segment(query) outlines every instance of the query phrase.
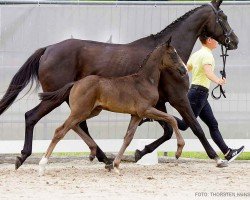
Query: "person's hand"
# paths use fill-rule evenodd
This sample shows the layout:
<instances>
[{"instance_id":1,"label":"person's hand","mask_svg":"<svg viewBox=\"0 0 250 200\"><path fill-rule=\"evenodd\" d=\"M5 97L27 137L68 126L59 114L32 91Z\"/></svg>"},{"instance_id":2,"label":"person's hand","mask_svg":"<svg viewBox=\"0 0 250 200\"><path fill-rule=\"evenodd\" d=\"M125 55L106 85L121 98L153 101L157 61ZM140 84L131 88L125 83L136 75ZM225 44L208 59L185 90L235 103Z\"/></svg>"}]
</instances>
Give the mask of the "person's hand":
<instances>
[{"instance_id":1,"label":"person's hand","mask_svg":"<svg viewBox=\"0 0 250 200\"><path fill-rule=\"evenodd\" d=\"M226 78L219 78L217 82L217 84L222 85L226 84Z\"/></svg>"}]
</instances>

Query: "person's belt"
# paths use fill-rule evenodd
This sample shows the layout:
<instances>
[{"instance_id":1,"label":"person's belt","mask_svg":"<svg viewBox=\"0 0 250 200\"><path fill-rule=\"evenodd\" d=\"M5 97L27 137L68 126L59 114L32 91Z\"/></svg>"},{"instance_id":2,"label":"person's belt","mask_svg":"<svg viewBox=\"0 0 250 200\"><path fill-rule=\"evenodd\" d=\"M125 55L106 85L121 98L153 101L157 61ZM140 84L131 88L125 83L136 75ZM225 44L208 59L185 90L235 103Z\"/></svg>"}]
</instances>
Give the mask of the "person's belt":
<instances>
[{"instance_id":1,"label":"person's belt","mask_svg":"<svg viewBox=\"0 0 250 200\"><path fill-rule=\"evenodd\" d=\"M192 84L191 87L191 89L195 89L200 90L205 92L209 92L208 88L205 87L200 85L196 85Z\"/></svg>"}]
</instances>

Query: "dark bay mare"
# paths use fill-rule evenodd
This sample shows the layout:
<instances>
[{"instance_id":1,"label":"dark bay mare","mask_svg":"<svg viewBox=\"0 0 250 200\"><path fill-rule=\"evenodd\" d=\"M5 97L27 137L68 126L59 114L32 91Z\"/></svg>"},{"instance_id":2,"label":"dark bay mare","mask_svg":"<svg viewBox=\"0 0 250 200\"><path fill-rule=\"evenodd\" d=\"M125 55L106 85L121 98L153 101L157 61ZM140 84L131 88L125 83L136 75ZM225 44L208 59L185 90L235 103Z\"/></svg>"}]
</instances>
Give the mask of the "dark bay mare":
<instances>
[{"instance_id":1,"label":"dark bay mare","mask_svg":"<svg viewBox=\"0 0 250 200\"><path fill-rule=\"evenodd\" d=\"M141 121L144 117L156 120L161 120L170 124L175 131L177 142L176 158L180 157L185 143L178 129L177 122L173 116L154 108L159 99L158 87L160 78L160 74L166 70L172 72L178 79L187 74L186 67L174 48L170 46L171 38L166 42L168 43L156 47L146 58L138 72L134 74L121 77L111 78L106 78L95 75L91 75L73 83L69 83L58 91L41 93L40 96L42 100L56 101L61 99L64 100L65 96L69 96L69 104L71 112L66 121L55 131L54 136L44 156L39 163L40 167L40 175L44 175L45 167L52 152L57 144L67 133L71 129L77 132L82 132L82 137L87 145L90 147L92 157L96 156L97 145L93 139L88 136L85 132L80 129L79 125L81 122L98 115L102 110L106 110L119 113L126 113L131 115L130 122L121 148L113 163L115 171L119 173L119 166L123 155L126 149L131 142L138 126Z\"/></svg>"},{"instance_id":2,"label":"dark bay mare","mask_svg":"<svg viewBox=\"0 0 250 200\"><path fill-rule=\"evenodd\" d=\"M80 79L89 75L99 75L105 77L116 77L123 76L135 73L148 53L152 51L157 46L165 42L172 35L172 44L184 62L186 63L191 53L198 36L204 32L210 34L216 40L230 49L236 49L238 44L238 39L227 22L227 17L219 8L222 1L212 0L211 4L207 4L194 9L188 12L155 35L153 35L140 39L128 44L112 44L81 40L71 39L43 48L37 50L23 65L13 78L7 91L0 102L0 114L2 114L14 101L18 95L29 82L34 80L40 83L44 92L49 92L57 90L69 83ZM184 79L178 81L174 80L171 73L167 72L161 74L159 89L160 97L158 102L156 108L167 113L164 103L168 102L178 111L191 129L201 142L210 158L217 160L218 156L208 142L201 127L195 117L189 104L187 96L189 85L189 79L187 74ZM36 123L44 116L60 105L65 101L68 102L68 97L61 101L43 101L33 109L25 113L25 141L21 156L16 159L16 169L20 167L25 160L31 155L32 151L33 130ZM145 153L151 152L157 147L172 136L172 129L166 122L158 121L164 129L164 135L154 142L146 147ZM109 164L110 162L100 148L98 147L96 155L99 161ZM83 131L89 134L86 121L79 124Z\"/></svg>"}]
</instances>

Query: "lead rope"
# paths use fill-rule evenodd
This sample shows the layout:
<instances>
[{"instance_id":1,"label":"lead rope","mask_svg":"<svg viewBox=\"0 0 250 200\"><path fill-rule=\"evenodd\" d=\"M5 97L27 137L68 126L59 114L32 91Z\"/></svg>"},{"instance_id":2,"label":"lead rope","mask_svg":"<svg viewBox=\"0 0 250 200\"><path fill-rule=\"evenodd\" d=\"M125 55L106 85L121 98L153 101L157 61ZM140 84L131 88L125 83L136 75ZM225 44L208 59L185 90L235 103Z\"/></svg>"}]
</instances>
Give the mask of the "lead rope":
<instances>
[{"instance_id":1,"label":"lead rope","mask_svg":"<svg viewBox=\"0 0 250 200\"><path fill-rule=\"evenodd\" d=\"M218 84L212 91L211 93L212 97L216 100L220 99L223 94L224 98L226 98L225 91L225 89L224 91L222 85L220 85ZM222 78L226 78L226 73L225 69L226 65L226 60L228 55L227 53L227 49L226 47L224 51L224 47L225 46L221 45L221 49L222 53L220 56L222 57L223 61L223 70L220 71L220 73L222 76ZM214 91L218 88L220 88L220 91L219 96L215 96Z\"/></svg>"}]
</instances>

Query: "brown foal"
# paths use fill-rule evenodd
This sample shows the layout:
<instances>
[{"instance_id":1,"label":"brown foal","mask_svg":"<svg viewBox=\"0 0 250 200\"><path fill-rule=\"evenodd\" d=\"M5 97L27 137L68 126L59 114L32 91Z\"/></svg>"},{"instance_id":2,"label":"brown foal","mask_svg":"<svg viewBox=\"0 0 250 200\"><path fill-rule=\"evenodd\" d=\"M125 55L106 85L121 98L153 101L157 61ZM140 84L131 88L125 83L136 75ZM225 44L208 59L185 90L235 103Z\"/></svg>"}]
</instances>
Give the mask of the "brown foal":
<instances>
[{"instance_id":1,"label":"brown foal","mask_svg":"<svg viewBox=\"0 0 250 200\"><path fill-rule=\"evenodd\" d=\"M63 125L56 129L54 136L44 156L40 162L40 174L44 174L45 167L52 152L56 145L66 134L71 129L81 133L81 136L90 148L91 152L91 156L95 157L96 153L97 145L93 139L89 137L86 133L79 128L79 123L87 119L98 115L103 109L114 112L131 114L131 120L125 136L123 144L113 163L116 171L119 172L118 168L121 161L121 157L132 140L138 125L143 118L148 118L156 120L162 120L170 124L173 128L175 132L178 146L176 154L176 158L179 158L185 143L178 129L176 120L170 115L154 108L159 98L158 87L161 71L171 68L182 75L187 73L185 65L175 50L170 44L171 38L167 42L157 47L149 54L136 74L115 78L106 78L95 75L88 76L76 82L68 84L61 89L54 92L43 93L39 94L42 100L57 100L70 93L69 100L71 111L70 115Z\"/></svg>"}]
</instances>

